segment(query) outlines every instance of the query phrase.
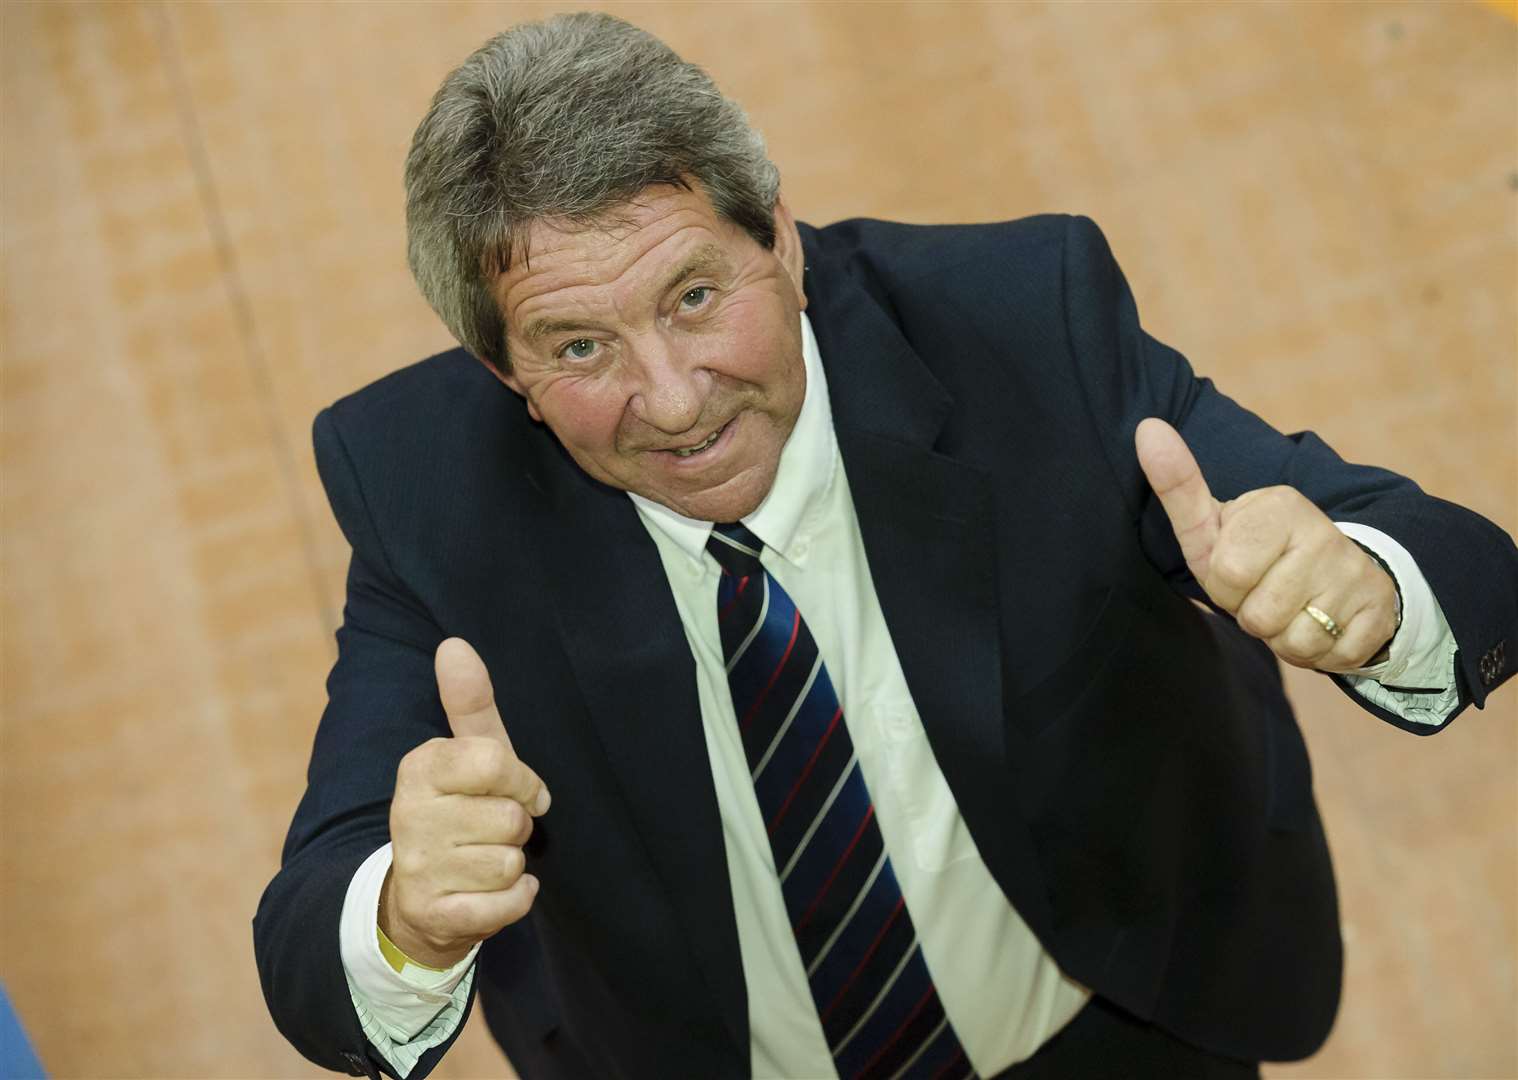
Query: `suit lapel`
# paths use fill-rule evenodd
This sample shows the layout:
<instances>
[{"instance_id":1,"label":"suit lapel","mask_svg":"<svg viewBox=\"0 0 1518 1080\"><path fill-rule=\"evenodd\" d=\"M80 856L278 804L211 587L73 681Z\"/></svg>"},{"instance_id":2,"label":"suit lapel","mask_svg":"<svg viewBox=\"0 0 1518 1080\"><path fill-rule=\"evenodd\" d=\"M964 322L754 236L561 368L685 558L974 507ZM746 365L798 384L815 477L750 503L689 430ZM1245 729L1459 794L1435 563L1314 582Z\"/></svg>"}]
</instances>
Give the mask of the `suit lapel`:
<instances>
[{"instance_id":1,"label":"suit lapel","mask_svg":"<svg viewBox=\"0 0 1518 1080\"><path fill-rule=\"evenodd\" d=\"M545 572L555 576L560 629L596 734L620 786L623 800L692 945L695 962L709 984L706 995L748 1062L747 1000L716 795L702 727L693 660L657 550L627 496L591 480L549 439L535 470L552 505L547 518Z\"/></svg>"},{"instance_id":2,"label":"suit lapel","mask_svg":"<svg viewBox=\"0 0 1518 1080\"><path fill-rule=\"evenodd\" d=\"M882 308L845 274L809 251L809 264L823 272L807 277L809 309L828 377L835 427L874 585L911 693L941 770L992 874L1030 924L1046 926L1047 898L1040 882L1031 839L1018 813L1009 765L1002 678L1002 633L998 582L999 540L992 480L983 470L934 451L954 403Z\"/></svg>"}]
</instances>

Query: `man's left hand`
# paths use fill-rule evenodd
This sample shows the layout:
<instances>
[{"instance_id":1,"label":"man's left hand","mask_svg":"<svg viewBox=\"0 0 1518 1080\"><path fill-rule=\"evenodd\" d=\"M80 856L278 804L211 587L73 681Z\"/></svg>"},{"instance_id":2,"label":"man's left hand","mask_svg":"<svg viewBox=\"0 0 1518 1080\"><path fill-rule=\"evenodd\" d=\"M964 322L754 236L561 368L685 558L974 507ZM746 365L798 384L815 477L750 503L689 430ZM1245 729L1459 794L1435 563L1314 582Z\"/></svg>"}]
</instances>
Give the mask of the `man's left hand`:
<instances>
[{"instance_id":1,"label":"man's left hand","mask_svg":"<svg viewBox=\"0 0 1518 1080\"><path fill-rule=\"evenodd\" d=\"M1179 433L1161 419L1150 418L1139 423L1135 439L1139 463L1166 512L1190 571L1216 606L1232 614L1245 631L1262 640L1287 664L1339 673L1366 666L1397 629L1396 590L1391 577L1300 492L1286 485L1255 489L1225 503L1214 499L1195 459ZM1329 623L1308 613L1311 606Z\"/></svg>"}]
</instances>

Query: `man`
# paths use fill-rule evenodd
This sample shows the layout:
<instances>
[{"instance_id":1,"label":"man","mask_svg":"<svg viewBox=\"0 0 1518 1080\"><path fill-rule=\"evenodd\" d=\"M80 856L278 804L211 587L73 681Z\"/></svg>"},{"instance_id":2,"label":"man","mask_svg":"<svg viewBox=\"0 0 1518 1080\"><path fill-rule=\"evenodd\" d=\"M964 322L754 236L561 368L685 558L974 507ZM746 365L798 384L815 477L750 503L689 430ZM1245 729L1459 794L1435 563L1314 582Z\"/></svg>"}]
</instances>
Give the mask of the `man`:
<instances>
[{"instance_id":1,"label":"man","mask_svg":"<svg viewBox=\"0 0 1518 1080\"><path fill-rule=\"evenodd\" d=\"M313 1061L356 1073L423 1076L446 1050L476 994L493 1031L524 1076L1253 1076L1258 1060L1309 1055L1327 1034L1338 1000L1340 956L1334 888L1302 746L1274 658L1330 673L1371 712L1409 731L1432 732L1508 677L1505 641L1518 627L1518 554L1501 530L1385 471L1346 465L1315 436L1276 434L1141 331L1131 297L1099 231L1085 219L1044 217L992 226L927 228L859 221L819 230L795 222L757 135L700 72L625 22L588 13L518 28L489 42L445 82L417 133L406 168L411 264L423 292L465 347L396 373L321 413L315 427L318 466L353 553L339 653L302 803L254 928L265 992L279 1027Z\"/></svg>"}]
</instances>

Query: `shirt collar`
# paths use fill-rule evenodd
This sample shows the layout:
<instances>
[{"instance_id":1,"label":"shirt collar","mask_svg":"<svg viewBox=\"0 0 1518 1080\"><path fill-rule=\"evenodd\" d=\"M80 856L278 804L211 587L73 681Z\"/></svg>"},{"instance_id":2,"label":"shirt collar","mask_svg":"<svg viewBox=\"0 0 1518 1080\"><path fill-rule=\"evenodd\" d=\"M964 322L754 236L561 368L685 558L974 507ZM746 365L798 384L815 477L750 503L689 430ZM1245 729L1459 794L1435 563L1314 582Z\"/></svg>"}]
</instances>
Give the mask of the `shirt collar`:
<instances>
[{"instance_id":1,"label":"shirt collar","mask_svg":"<svg viewBox=\"0 0 1518 1080\"><path fill-rule=\"evenodd\" d=\"M771 548L787 559L808 511L819 505L836 472L837 451L828 392L819 350L808 318L804 312L800 316L806 384L798 419L782 451L773 487L758 508L741 520ZM646 524L657 529L694 560L702 560L712 523L693 519L632 492L628 493Z\"/></svg>"}]
</instances>

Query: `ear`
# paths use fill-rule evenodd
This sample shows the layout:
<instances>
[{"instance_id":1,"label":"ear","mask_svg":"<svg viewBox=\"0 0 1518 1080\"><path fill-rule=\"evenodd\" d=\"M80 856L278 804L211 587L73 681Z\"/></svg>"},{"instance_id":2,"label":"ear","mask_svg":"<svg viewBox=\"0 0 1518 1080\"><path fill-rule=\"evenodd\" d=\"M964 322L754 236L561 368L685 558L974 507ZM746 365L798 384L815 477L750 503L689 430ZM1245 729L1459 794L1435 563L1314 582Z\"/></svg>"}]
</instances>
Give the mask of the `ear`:
<instances>
[{"instance_id":1,"label":"ear","mask_svg":"<svg viewBox=\"0 0 1518 1080\"><path fill-rule=\"evenodd\" d=\"M541 423L542 417L536 406L527 393L525 387L514 373L503 373L490 363L477 356L474 358L479 361L493 377L524 399L529 414L534 421Z\"/></svg>"},{"instance_id":2,"label":"ear","mask_svg":"<svg viewBox=\"0 0 1518 1080\"><path fill-rule=\"evenodd\" d=\"M776 257L780 259L793 283L801 310L806 310L807 299L804 289L805 255L794 218L782 195L777 197L774 213L775 233L776 237L774 250Z\"/></svg>"}]
</instances>

